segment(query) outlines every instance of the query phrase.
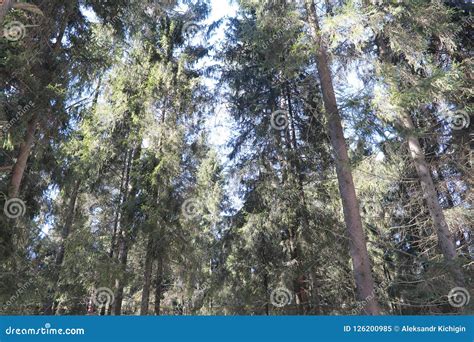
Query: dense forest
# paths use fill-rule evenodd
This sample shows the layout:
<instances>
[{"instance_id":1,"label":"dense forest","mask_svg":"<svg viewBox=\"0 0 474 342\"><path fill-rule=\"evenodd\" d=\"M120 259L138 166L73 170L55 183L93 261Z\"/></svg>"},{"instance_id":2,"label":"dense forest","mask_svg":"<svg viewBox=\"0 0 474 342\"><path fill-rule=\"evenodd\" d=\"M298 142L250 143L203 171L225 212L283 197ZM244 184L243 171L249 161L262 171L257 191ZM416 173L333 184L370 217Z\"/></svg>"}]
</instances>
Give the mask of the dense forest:
<instances>
[{"instance_id":1,"label":"dense forest","mask_svg":"<svg viewBox=\"0 0 474 342\"><path fill-rule=\"evenodd\" d=\"M0 0L0 315L396 315L473 314L474 267L473 202L473 98L472 1L458 0L162 0Z\"/></svg>"}]
</instances>

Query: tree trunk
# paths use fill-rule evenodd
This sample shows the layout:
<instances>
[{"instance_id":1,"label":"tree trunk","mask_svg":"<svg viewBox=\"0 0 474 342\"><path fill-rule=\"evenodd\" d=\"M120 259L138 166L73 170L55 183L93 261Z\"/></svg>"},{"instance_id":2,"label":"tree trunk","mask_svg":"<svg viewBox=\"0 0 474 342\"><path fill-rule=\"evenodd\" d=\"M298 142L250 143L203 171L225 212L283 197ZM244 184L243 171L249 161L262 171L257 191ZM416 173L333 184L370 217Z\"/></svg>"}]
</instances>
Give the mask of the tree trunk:
<instances>
[{"instance_id":1,"label":"tree trunk","mask_svg":"<svg viewBox=\"0 0 474 342\"><path fill-rule=\"evenodd\" d=\"M154 240L151 233L149 234L147 247L146 252L144 278L142 293L140 315L148 315L149 303L150 292L152 273L153 264L154 256Z\"/></svg>"},{"instance_id":2,"label":"tree trunk","mask_svg":"<svg viewBox=\"0 0 474 342\"><path fill-rule=\"evenodd\" d=\"M263 276L263 281L264 293L267 294L269 293L269 285L268 274L265 272ZM265 306L265 315L268 316L269 316L270 307L268 301L266 301ZM240 311L240 306L239 309Z\"/></svg>"},{"instance_id":3,"label":"tree trunk","mask_svg":"<svg viewBox=\"0 0 474 342\"><path fill-rule=\"evenodd\" d=\"M60 273L61 267L63 263L65 254L65 245L68 238L69 237L74 219L77 199L81 183L80 179L75 182L72 194L71 193L69 204L67 208L65 223L61 232L61 240L59 248L55 260L55 267L53 275L53 282L56 286L60 278ZM51 315L54 311L59 312L58 310L57 303L55 303L55 299L56 295L54 288L48 301L46 308L46 315Z\"/></svg>"},{"instance_id":4,"label":"tree trunk","mask_svg":"<svg viewBox=\"0 0 474 342\"><path fill-rule=\"evenodd\" d=\"M314 270L310 270L311 284L312 309L312 311L311 309L313 315L319 315L324 314L324 310L322 306L321 307L320 296L320 282L317 274Z\"/></svg>"},{"instance_id":5,"label":"tree trunk","mask_svg":"<svg viewBox=\"0 0 474 342\"><path fill-rule=\"evenodd\" d=\"M366 314L373 315L378 315L380 311L375 294L374 287L374 281L372 275L370 261L367 250L366 239L361 220L348 154L342 127L341 119L337 105L329 64L328 55L319 33L320 31L315 5L313 0L306 0L308 14L308 18L316 45L316 55L317 67L320 80L326 117L328 122L328 127L331 143L334 150L337 176L342 202L345 222L350 244L350 253L352 258L357 297L359 301L368 302L364 309Z\"/></svg>"},{"instance_id":6,"label":"tree trunk","mask_svg":"<svg viewBox=\"0 0 474 342\"><path fill-rule=\"evenodd\" d=\"M160 315L161 299L162 290L163 274L163 257L159 255L157 262L157 269L155 281L155 296L154 309L156 316Z\"/></svg>"},{"instance_id":7,"label":"tree trunk","mask_svg":"<svg viewBox=\"0 0 474 342\"><path fill-rule=\"evenodd\" d=\"M122 216L120 226L120 231L118 239L118 259L121 270L121 274L115 279L115 299L113 311L114 315L120 315L121 313L124 289L125 281L125 276L128 257L129 246L131 238L131 234L133 222L133 205L129 208L127 208L127 202L135 200L138 190L134 183L124 203ZM126 189L128 189L130 178L130 173L132 168L140 158L141 150L139 145L132 153L132 157L133 163L130 163L129 169L127 173Z\"/></svg>"},{"instance_id":8,"label":"tree trunk","mask_svg":"<svg viewBox=\"0 0 474 342\"><path fill-rule=\"evenodd\" d=\"M120 182L120 188L119 199L115 213L113 231L111 241L111 245L109 253L109 257L112 259L117 253L117 234L119 230L119 225L121 217L122 206L126 198L127 189L124 186L128 186L129 176L128 171L129 173L129 153L126 153L124 163L122 170Z\"/></svg>"},{"instance_id":9,"label":"tree trunk","mask_svg":"<svg viewBox=\"0 0 474 342\"><path fill-rule=\"evenodd\" d=\"M119 265L121 270L121 274L116 278L115 283L115 299L113 311L114 315L121 315L122 306L124 289L126 268L128 257L128 245L127 238L128 240L128 235L125 229L122 229L121 233L119 237L119 248L118 257ZM126 227L126 225L123 226Z\"/></svg>"},{"instance_id":10,"label":"tree trunk","mask_svg":"<svg viewBox=\"0 0 474 342\"><path fill-rule=\"evenodd\" d=\"M425 159L425 156L418 139L413 133L415 129L412 119L408 114L401 115L401 122L403 126L407 131L407 138L409 151L417 172L418 177L421 184L423 195L426 202L434 225L436 229L439 245L443 255L458 285L463 287L464 283L464 278L461 269L456 264L456 249L453 241L441 206L438 199L438 195L434 185L429 166Z\"/></svg>"},{"instance_id":11,"label":"tree trunk","mask_svg":"<svg viewBox=\"0 0 474 342\"><path fill-rule=\"evenodd\" d=\"M81 179L76 180L67 210L66 220L61 233L61 243L55 262L56 266L59 267L62 265L64 259L65 249L65 244L68 237L69 237L73 222L75 213L75 208L81 182Z\"/></svg>"},{"instance_id":12,"label":"tree trunk","mask_svg":"<svg viewBox=\"0 0 474 342\"><path fill-rule=\"evenodd\" d=\"M287 83L284 89L284 93L288 110L288 126L284 133L285 146L288 152L284 156L285 173L284 182L288 182L299 191L300 199L296 209L298 220L288 228L289 236L289 252L290 258L289 262L297 269L293 282L293 292L295 296L298 314L302 315L308 312L309 308L308 301L306 283L306 277L301 269L302 262L301 257L301 241L300 232L309 230L309 222L306 214L305 197L301 174L301 165L298 159L293 156L298 155L297 151L298 147L297 145L296 130L294 123L294 115L290 88ZM284 103L281 104L283 109Z\"/></svg>"},{"instance_id":13,"label":"tree trunk","mask_svg":"<svg viewBox=\"0 0 474 342\"><path fill-rule=\"evenodd\" d=\"M34 140L34 136L39 120L39 115L35 111L27 126L27 130L24 142L20 145L20 149L17 161L13 167L11 179L8 192L10 197L17 197L19 193L21 184L26 166L26 164L30 154ZM3 21L5 15L12 7L37 13L42 13L38 7L32 4L18 3L16 1L8 0L3 0L3 3L0 8L0 26ZM64 27L64 30L59 32L56 38L55 49L55 54L47 53L48 58L44 65L50 64L55 65L56 58L59 53L59 50L71 12L71 9L62 16L61 27ZM47 87L54 78L52 73L50 73L47 78L43 80L42 84ZM52 112L51 110L47 112L48 117ZM68 8L73 8L71 4Z\"/></svg>"},{"instance_id":14,"label":"tree trunk","mask_svg":"<svg viewBox=\"0 0 474 342\"><path fill-rule=\"evenodd\" d=\"M24 142L20 146L20 148L17 160L13 167L11 174L11 179L9 187L9 197L11 198L18 197L20 190L20 188L29 155L30 154L35 137L35 133L38 122L38 115L35 113L28 123L27 128L26 134Z\"/></svg>"},{"instance_id":15,"label":"tree trunk","mask_svg":"<svg viewBox=\"0 0 474 342\"><path fill-rule=\"evenodd\" d=\"M460 286L465 286L464 278L461 269L456 263L456 249L447 225L443 211L439 201L428 163L426 161L425 155L418 139L414 134L415 127L411 117L408 113L399 113L400 123L405 131L410 155L414 163L422 189L423 195L428 207L429 212L437 233L438 241L443 256L451 271L456 282ZM394 56L387 38L383 34L379 34L376 39L379 57L382 62L394 64L399 63Z\"/></svg>"}]
</instances>

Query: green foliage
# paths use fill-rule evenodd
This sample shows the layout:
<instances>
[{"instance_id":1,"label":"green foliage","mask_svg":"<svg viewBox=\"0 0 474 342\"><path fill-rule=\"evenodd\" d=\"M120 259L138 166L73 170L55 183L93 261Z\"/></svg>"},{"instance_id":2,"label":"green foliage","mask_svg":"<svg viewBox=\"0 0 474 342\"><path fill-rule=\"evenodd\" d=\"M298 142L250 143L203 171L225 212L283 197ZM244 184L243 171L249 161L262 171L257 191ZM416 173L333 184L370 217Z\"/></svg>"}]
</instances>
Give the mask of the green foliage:
<instances>
[{"instance_id":1,"label":"green foliage","mask_svg":"<svg viewBox=\"0 0 474 342\"><path fill-rule=\"evenodd\" d=\"M358 311L349 244L328 131L314 53L319 51L310 36L305 7L282 1L238 0L238 13L227 21L223 43L212 46L184 32L191 22L202 26L210 12L209 1L115 1L107 5L97 0L65 1L49 0L40 5L42 14L14 10L7 17L32 26L19 42L0 38L0 121L10 121L12 128L0 132L0 206L5 206L12 177L8 166L16 166L25 151L27 156L19 196L25 204L25 214L16 220L0 214L0 314L112 314L120 301L123 314L142 314L143 304L167 314L225 315L348 314ZM379 303L386 314L435 314L455 311L447 302L448 291L456 285L438 248L437 235L404 138L411 133L419 141L459 256L456 261L469 285L472 281L472 206L469 190L472 180L468 127L457 130L451 123L461 114L472 120L471 56L468 30L470 19L466 13L437 1L400 2L329 1L317 11L322 17L321 34L328 47L338 104L341 114ZM225 122L233 127L227 149L211 145L212 135L224 134L210 123L225 105ZM116 301L107 307L94 304L94 290L106 287L113 293ZM272 301L272 292L284 289L291 301L280 307ZM416 129L409 132L400 125L404 116L411 117ZM35 124L31 151L24 150L31 124ZM276 127L275 113L282 113L283 127ZM214 23L202 34L208 37L220 23Z\"/></svg>"}]
</instances>

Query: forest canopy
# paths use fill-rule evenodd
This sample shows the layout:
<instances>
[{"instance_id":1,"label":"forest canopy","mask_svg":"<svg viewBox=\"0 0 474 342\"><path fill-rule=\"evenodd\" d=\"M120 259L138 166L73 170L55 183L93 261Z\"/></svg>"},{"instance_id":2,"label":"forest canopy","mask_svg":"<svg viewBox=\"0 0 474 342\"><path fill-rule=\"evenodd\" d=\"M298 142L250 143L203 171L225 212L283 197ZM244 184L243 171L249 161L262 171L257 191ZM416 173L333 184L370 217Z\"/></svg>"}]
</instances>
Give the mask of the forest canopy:
<instances>
[{"instance_id":1,"label":"forest canopy","mask_svg":"<svg viewBox=\"0 0 474 342\"><path fill-rule=\"evenodd\" d=\"M26 1L0 0L0 315L421 315L473 313L474 239L472 224L473 139L472 2L460 0L162 0L38 0Z\"/></svg>"}]
</instances>

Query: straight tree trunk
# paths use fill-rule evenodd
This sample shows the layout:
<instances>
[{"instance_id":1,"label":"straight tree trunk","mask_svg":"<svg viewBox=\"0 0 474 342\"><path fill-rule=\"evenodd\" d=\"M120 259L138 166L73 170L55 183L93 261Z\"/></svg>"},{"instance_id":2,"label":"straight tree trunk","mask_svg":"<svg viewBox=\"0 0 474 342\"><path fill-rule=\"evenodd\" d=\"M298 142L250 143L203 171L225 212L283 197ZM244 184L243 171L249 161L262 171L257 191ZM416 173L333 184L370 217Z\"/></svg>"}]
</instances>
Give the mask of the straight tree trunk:
<instances>
[{"instance_id":1,"label":"straight tree trunk","mask_svg":"<svg viewBox=\"0 0 474 342\"><path fill-rule=\"evenodd\" d=\"M311 309L313 315L319 315L324 314L324 310L321 305L320 298L319 293L320 295L320 282L317 274L314 270L310 270L311 286L312 307L312 311Z\"/></svg>"},{"instance_id":2,"label":"straight tree trunk","mask_svg":"<svg viewBox=\"0 0 474 342\"><path fill-rule=\"evenodd\" d=\"M155 296L154 307L155 315L159 316L160 315L161 303L162 287L163 277L163 271L164 267L163 262L163 258L161 255L158 257L157 264L157 268L155 282Z\"/></svg>"},{"instance_id":3,"label":"straight tree trunk","mask_svg":"<svg viewBox=\"0 0 474 342\"><path fill-rule=\"evenodd\" d=\"M414 123L408 113L401 116L401 122L403 126L407 131L408 148L417 172L418 177L421 184L423 195L428 207L429 212L437 233L438 241L441 251L458 285L463 287L464 283L464 278L461 270L456 263L456 249L445 218L443 210L439 202L438 195L431 174L430 167L426 161L425 156L418 139L413 133L415 129Z\"/></svg>"},{"instance_id":4,"label":"straight tree trunk","mask_svg":"<svg viewBox=\"0 0 474 342\"><path fill-rule=\"evenodd\" d=\"M131 237L131 233L133 222L133 208L127 208L127 202L135 200L138 190L134 183L124 203L120 226L120 231L118 239L118 260L121 270L121 274L115 279L115 299L113 311L114 315L121 315L124 289L125 283L124 276L126 272L126 268L128 259L128 254ZM133 151L130 165L127 174L126 188L127 190L130 182L130 173L132 168L136 166L136 162L140 159L141 151L140 146Z\"/></svg>"},{"instance_id":5,"label":"straight tree trunk","mask_svg":"<svg viewBox=\"0 0 474 342\"><path fill-rule=\"evenodd\" d=\"M158 225L154 226L154 230L148 233L148 241L146 249L145 264L144 277L142 293L141 304L141 315L148 315L149 307L150 291L151 287L152 279L153 264L156 257L156 231L158 231ZM154 203L158 204L158 199L160 191L158 186L155 190L153 198ZM158 177L157 181L160 182L160 178Z\"/></svg>"},{"instance_id":6,"label":"straight tree trunk","mask_svg":"<svg viewBox=\"0 0 474 342\"><path fill-rule=\"evenodd\" d=\"M409 153L417 171L417 175L421 184L423 196L427 204L432 221L436 231L439 245L444 258L456 282L460 286L465 286L465 281L461 268L455 263L457 258L455 245L446 222L443 210L439 202L438 195L434 184L429 165L426 161L426 157L419 141L415 134L415 126L409 113L399 113L399 121L402 127L406 132ZM392 58L393 54L389 43L387 39L383 34L379 34L376 38L380 60L385 63L397 64L397 58Z\"/></svg>"},{"instance_id":7,"label":"straight tree trunk","mask_svg":"<svg viewBox=\"0 0 474 342\"><path fill-rule=\"evenodd\" d=\"M296 295L296 300L298 307L299 314L301 315L309 313L310 309L308 294L307 277L304 270L301 273L301 263L299 249L299 241L296 241L297 245L294 252L295 254L294 259L298 262L297 266L299 270L296 277L293 282ZM309 224L306 201L306 197L304 189L301 163L299 159L292 158L290 162L294 173L297 177L296 181L297 183L296 187L299 193L300 201L297 211L299 219L299 224L303 232L309 230ZM289 86L286 87L289 116L289 120L292 133L290 137L288 137L291 141L291 148L296 156L298 148L294 120L293 108L291 98L291 92ZM294 237L299 240L299 236Z\"/></svg>"},{"instance_id":8,"label":"straight tree trunk","mask_svg":"<svg viewBox=\"0 0 474 342\"><path fill-rule=\"evenodd\" d=\"M55 260L55 268L53 276L53 282L55 286L60 278L61 267L64 261L65 251L65 246L68 238L70 234L74 219L77 199L81 183L80 179L75 182L73 189L73 192L71 193L69 203L67 209L65 222L63 228L61 232L61 240L59 248ZM53 292L47 304L46 309L46 314L51 315L55 311L59 312L57 307L55 308L56 303L55 302L55 293Z\"/></svg>"},{"instance_id":9,"label":"straight tree trunk","mask_svg":"<svg viewBox=\"0 0 474 342\"><path fill-rule=\"evenodd\" d=\"M113 314L117 316L121 315L123 298L124 288L124 275L122 274L115 279L115 301L113 307ZM119 266L124 273L126 270L126 264L128 256L128 252L126 248L122 242L119 252Z\"/></svg>"},{"instance_id":10,"label":"straight tree trunk","mask_svg":"<svg viewBox=\"0 0 474 342\"><path fill-rule=\"evenodd\" d=\"M349 161L348 153L343 132L340 114L337 105L329 63L328 55L320 35L320 31L315 4L313 0L306 0L309 21L313 37L316 44L316 58L326 115L329 127L328 128L331 142L335 156L336 170L343 208L345 222L350 244L350 252L353 264L357 298L358 300L368 302L364 308L366 314L377 315L381 312L375 295L371 266L366 244L366 238L362 223Z\"/></svg>"},{"instance_id":11,"label":"straight tree trunk","mask_svg":"<svg viewBox=\"0 0 474 342\"><path fill-rule=\"evenodd\" d=\"M119 230L119 226L121 215L122 210L122 206L126 198L126 194L127 190L124 186L128 186L128 181L129 177L128 173L129 169L129 153L126 153L121 175L120 184L119 202L116 209L115 213L113 231L111 241L111 245L109 253L109 257L112 259L117 253L117 234Z\"/></svg>"},{"instance_id":12,"label":"straight tree trunk","mask_svg":"<svg viewBox=\"0 0 474 342\"><path fill-rule=\"evenodd\" d=\"M70 234L74 218L77 199L81 183L81 179L76 180L67 210L66 220L61 233L61 237L62 241L55 261L56 266L59 267L63 264L65 252L65 244Z\"/></svg>"},{"instance_id":13,"label":"straight tree trunk","mask_svg":"<svg viewBox=\"0 0 474 342\"><path fill-rule=\"evenodd\" d=\"M125 204L128 199L128 195L130 179L130 175L132 163L133 150L126 152L126 168L122 199L120 210L121 211L119 225L120 230L118 232L117 243L113 246L114 250L111 254L116 256L117 260L123 271L125 271L125 267L123 265L124 261L126 263L124 234L126 213L125 212ZM122 280L123 274L119 275L121 276L115 278L115 300L113 304L113 315L120 315L123 297L123 278Z\"/></svg>"},{"instance_id":14,"label":"straight tree trunk","mask_svg":"<svg viewBox=\"0 0 474 342\"><path fill-rule=\"evenodd\" d=\"M301 202L297 207L297 211L298 221L291 225L288 230L289 234L289 261L297 270L292 282L298 314L303 315L309 310L306 284L306 278L304 274L300 274L300 270L302 262L300 255L300 232L308 229L309 223L304 208L305 203ZM300 170L301 168L299 162L292 156L297 149L296 132L294 121L293 108L291 98L291 92L288 84L286 84L280 106L283 109L286 103L288 110L288 126L283 132L283 137L279 136L278 144L282 145L282 149L286 148L289 153L283 155L282 159L285 171L284 182L288 182L299 190L300 198L304 200L304 191L299 182L301 173ZM297 176L295 179L295 173Z\"/></svg>"},{"instance_id":15,"label":"straight tree trunk","mask_svg":"<svg viewBox=\"0 0 474 342\"><path fill-rule=\"evenodd\" d=\"M149 303L150 293L152 274L154 255L154 240L151 233L149 234L145 260L144 279L142 293L141 304L140 315L148 315L149 307Z\"/></svg>"},{"instance_id":16,"label":"straight tree trunk","mask_svg":"<svg viewBox=\"0 0 474 342\"><path fill-rule=\"evenodd\" d=\"M268 275L266 272L263 277L263 281L264 293L267 294L269 293L269 284ZM265 306L265 315L268 316L269 316L270 307L268 301L266 301ZM240 310L240 307L239 308Z\"/></svg>"},{"instance_id":17,"label":"straight tree trunk","mask_svg":"<svg viewBox=\"0 0 474 342\"><path fill-rule=\"evenodd\" d=\"M122 228L119 238L119 245L118 258L119 266L121 270L120 276L115 279L115 298L113 310L113 315L121 315L123 298L125 281L124 276L125 278L126 267L128 259L128 235L126 230ZM126 224L122 227L128 227Z\"/></svg>"}]
</instances>

